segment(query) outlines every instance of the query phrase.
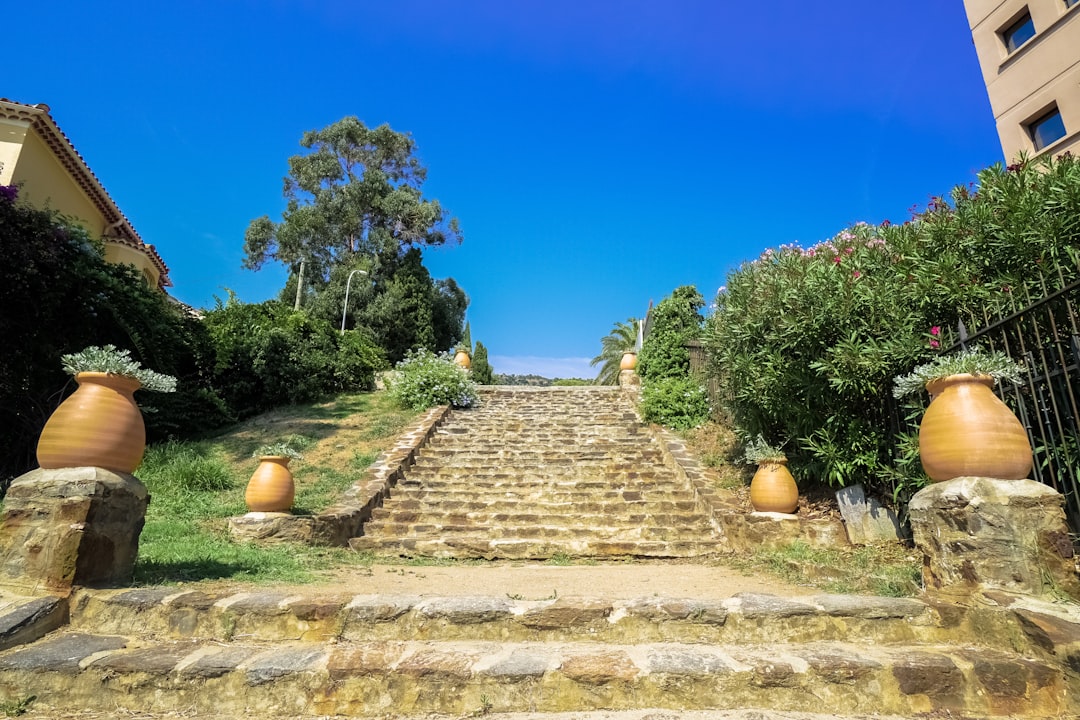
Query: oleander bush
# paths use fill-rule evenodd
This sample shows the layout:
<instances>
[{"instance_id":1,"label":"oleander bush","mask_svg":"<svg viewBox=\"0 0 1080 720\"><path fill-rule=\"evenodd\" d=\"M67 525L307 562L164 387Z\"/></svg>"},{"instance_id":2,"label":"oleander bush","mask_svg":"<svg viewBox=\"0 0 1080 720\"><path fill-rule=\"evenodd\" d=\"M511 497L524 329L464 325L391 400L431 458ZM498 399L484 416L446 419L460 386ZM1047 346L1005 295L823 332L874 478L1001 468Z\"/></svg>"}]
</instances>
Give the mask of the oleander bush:
<instances>
[{"instance_id":1,"label":"oleander bush","mask_svg":"<svg viewBox=\"0 0 1080 720\"><path fill-rule=\"evenodd\" d=\"M904 435L895 448L890 435L893 378L940 354L951 342L951 330L961 318L986 318L1016 304L1017 296L1035 298L1080 276L1080 163L1069 156L988 168L979 174L977 184L956 187L949 198L932 198L926 209L903 224L855 225L808 249L786 244L734 269L719 292L704 335L713 373L720 382L727 407L743 440L758 436L783 440L796 478L838 487L861 481L878 494L902 501L925 481L917 460L917 444Z\"/></svg>"}]
</instances>

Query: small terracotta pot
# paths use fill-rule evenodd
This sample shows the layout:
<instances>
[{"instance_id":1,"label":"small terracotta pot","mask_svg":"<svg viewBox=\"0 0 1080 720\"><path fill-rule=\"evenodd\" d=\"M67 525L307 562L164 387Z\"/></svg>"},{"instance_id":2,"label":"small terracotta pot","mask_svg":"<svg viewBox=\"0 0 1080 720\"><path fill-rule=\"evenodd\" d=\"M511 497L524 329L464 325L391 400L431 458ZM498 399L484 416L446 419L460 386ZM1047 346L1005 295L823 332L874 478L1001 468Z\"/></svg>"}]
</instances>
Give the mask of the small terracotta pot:
<instances>
[{"instance_id":1,"label":"small terracotta pot","mask_svg":"<svg viewBox=\"0 0 1080 720\"><path fill-rule=\"evenodd\" d=\"M1033 455L1026 431L1014 414L992 391L994 381L992 377L961 374L935 380L926 386L933 399L920 424L919 437L920 454L923 467L930 479L939 482L965 476L974 476L1001 479L1025 479L1033 467Z\"/></svg>"},{"instance_id":2,"label":"small terracotta pot","mask_svg":"<svg viewBox=\"0 0 1080 720\"><path fill-rule=\"evenodd\" d=\"M79 387L53 413L43 428L37 447L37 459L40 467L47 469L92 466L129 474L134 472L141 462L145 448L145 429L142 415L132 394L141 387L140 381L127 376L95 372L83 372L74 376Z\"/></svg>"},{"instance_id":3,"label":"small terracotta pot","mask_svg":"<svg viewBox=\"0 0 1080 720\"><path fill-rule=\"evenodd\" d=\"M458 351L455 355L454 362L458 365L466 369L471 369L471 359L469 354L464 351Z\"/></svg>"},{"instance_id":4,"label":"small terracotta pot","mask_svg":"<svg viewBox=\"0 0 1080 720\"><path fill-rule=\"evenodd\" d=\"M637 363L637 353L628 351L623 354L620 364L620 370L632 370L636 369Z\"/></svg>"},{"instance_id":5,"label":"small terracotta pot","mask_svg":"<svg viewBox=\"0 0 1080 720\"><path fill-rule=\"evenodd\" d=\"M759 466L750 484L750 500L756 512L768 512L792 513L797 509L799 496L797 484L786 466L787 460L762 462Z\"/></svg>"},{"instance_id":6,"label":"small terracotta pot","mask_svg":"<svg viewBox=\"0 0 1080 720\"><path fill-rule=\"evenodd\" d=\"M251 477L245 491L245 501L250 511L257 512L287 512L291 509L295 495L295 483L291 472L288 467L291 458L284 456L261 456L259 465Z\"/></svg>"}]
</instances>

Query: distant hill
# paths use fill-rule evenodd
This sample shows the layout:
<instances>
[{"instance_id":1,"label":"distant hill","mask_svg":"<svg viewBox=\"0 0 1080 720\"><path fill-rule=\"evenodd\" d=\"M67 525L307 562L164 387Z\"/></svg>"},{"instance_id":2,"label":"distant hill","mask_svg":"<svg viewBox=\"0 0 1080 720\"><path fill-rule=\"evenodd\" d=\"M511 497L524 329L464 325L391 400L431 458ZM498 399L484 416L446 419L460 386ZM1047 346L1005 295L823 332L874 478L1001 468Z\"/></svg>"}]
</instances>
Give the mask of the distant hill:
<instances>
[{"instance_id":1,"label":"distant hill","mask_svg":"<svg viewBox=\"0 0 1080 720\"><path fill-rule=\"evenodd\" d=\"M535 374L522 375L512 374L494 374L494 380L495 384L502 385L512 385L535 386L546 387L552 385L552 380Z\"/></svg>"}]
</instances>

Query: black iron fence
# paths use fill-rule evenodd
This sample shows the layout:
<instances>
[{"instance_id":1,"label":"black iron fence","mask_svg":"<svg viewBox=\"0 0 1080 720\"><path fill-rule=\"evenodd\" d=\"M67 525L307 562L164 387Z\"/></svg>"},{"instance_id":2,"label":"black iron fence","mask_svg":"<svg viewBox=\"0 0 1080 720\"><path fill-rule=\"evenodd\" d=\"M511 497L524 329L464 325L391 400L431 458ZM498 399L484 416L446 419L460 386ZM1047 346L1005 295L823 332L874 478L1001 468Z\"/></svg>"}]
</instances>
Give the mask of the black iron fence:
<instances>
[{"instance_id":1,"label":"black iron fence","mask_svg":"<svg viewBox=\"0 0 1080 720\"><path fill-rule=\"evenodd\" d=\"M953 343L945 351L955 351L976 345L984 349L1001 351L1026 366L1027 372L1021 385L998 384L995 391L1015 412L1028 433L1034 456L1033 479L1050 486L1065 496L1067 517L1074 533L1080 531L1080 358L1080 280L1036 300L1026 296L1014 298L1013 305L1000 316L969 317L967 322L942 333L942 344ZM897 427L903 427L904 419L897 417Z\"/></svg>"}]
</instances>

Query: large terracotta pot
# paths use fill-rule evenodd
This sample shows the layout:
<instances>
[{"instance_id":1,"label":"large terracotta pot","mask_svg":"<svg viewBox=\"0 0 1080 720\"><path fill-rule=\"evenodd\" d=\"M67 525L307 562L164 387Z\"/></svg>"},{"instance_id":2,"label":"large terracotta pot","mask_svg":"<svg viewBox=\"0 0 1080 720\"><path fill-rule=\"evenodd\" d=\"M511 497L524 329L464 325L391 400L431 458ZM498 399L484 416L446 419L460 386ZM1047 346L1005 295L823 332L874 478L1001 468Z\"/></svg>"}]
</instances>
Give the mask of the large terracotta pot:
<instances>
[{"instance_id":1,"label":"large terracotta pot","mask_svg":"<svg viewBox=\"0 0 1080 720\"><path fill-rule=\"evenodd\" d=\"M84 372L76 374L77 390L56 409L43 428L37 447L37 459L41 468L49 469L91 466L131 474L141 462L145 448L145 429L142 416L132 394L141 387L140 381L127 376L94 372Z\"/></svg>"},{"instance_id":2,"label":"large terracotta pot","mask_svg":"<svg viewBox=\"0 0 1080 720\"><path fill-rule=\"evenodd\" d=\"M471 369L471 359L469 354L464 351L458 351L455 355L454 362L458 365L466 369Z\"/></svg>"},{"instance_id":3,"label":"large terracotta pot","mask_svg":"<svg viewBox=\"0 0 1080 720\"><path fill-rule=\"evenodd\" d=\"M632 370L636 369L637 363L637 353L628 351L623 354L620 364L620 370Z\"/></svg>"},{"instance_id":4,"label":"large terracotta pot","mask_svg":"<svg viewBox=\"0 0 1080 720\"><path fill-rule=\"evenodd\" d=\"M750 500L756 512L767 512L792 513L797 509L799 495L797 485L786 465L787 460L763 462L759 466L750 484Z\"/></svg>"},{"instance_id":5,"label":"large terracotta pot","mask_svg":"<svg viewBox=\"0 0 1080 720\"><path fill-rule=\"evenodd\" d=\"M926 386L933 399L920 425L919 442L922 465L932 481L939 482L963 476L975 476L1002 479L1025 479L1032 469L1033 457L1027 434L1015 415L992 391L994 381L991 377L960 374L933 381Z\"/></svg>"},{"instance_id":6,"label":"large terracotta pot","mask_svg":"<svg viewBox=\"0 0 1080 720\"><path fill-rule=\"evenodd\" d=\"M259 464L249 481L245 493L245 501L250 511L257 512L288 512L292 506L295 494L295 484L291 471L287 468L291 458L284 456L261 456Z\"/></svg>"}]
</instances>

